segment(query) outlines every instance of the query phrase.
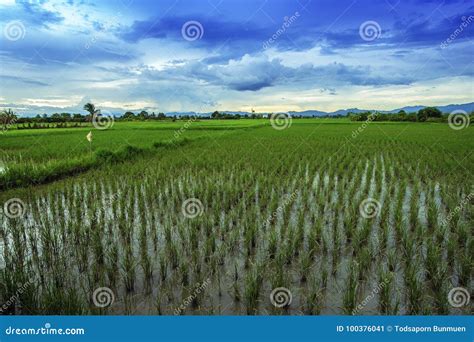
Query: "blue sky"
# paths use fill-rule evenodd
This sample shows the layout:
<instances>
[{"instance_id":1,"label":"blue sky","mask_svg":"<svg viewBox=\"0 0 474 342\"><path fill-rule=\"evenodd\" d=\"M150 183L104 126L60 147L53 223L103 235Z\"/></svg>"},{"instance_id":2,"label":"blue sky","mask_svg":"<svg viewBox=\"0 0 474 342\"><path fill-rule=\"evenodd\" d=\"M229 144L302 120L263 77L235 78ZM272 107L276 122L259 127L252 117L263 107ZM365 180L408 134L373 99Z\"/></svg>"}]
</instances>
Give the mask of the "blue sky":
<instances>
[{"instance_id":1,"label":"blue sky","mask_svg":"<svg viewBox=\"0 0 474 342\"><path fill-rule=\"evenodd\" d=\"M259 112L317 109L328 111L354 107L386 110L409 105L439 105L473 102L474 4L467 0L379 0L318 1L300 0L213 0L191 1L166 0L152 1L127 0L107 1L24 1L0 0L0 23L2 30L0 50L0 107L14 107L18 113L64 111L79 111L85 102L92 101L102 108L114 111L133 110L170 111L255 110Z\"/></svg>"}]
</instances>

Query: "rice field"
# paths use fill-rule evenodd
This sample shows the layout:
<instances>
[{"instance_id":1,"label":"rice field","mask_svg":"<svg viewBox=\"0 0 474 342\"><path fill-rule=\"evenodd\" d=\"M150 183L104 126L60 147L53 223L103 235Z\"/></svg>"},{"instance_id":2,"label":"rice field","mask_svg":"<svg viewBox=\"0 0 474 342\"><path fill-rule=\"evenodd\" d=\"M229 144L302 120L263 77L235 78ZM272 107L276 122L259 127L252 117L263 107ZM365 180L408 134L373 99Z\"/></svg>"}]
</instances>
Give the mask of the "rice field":
<instances>
[{"instance_id":1,"label":"rice field","mask_svg":"<svg viewBox=\"0 0 474 342\"><path fill-rule=\"evenodd\" d=\"M453 288L472 289L474 245L474 127L455 130L443 124L371 123L358 132L361 123L343 120L301 119L280 130L261 120L219 121L193 124L181 134L190 139L187 144L138 156L132 160L103 165L49 184L10 189L0 193L4 213L0 217L0 310L2 314L195 315L333 315L472 314L473 304L456 305L459 294L453 297ZM0 138L2 152L18 162L42 163L49 159L67 159L74 141L88 133L78 129L56 129L50 134L25 131ZM125 143L148 146L155 142L172 138L183 122L165 124L127 123L99 133L102 147L113 149L124 142L128 133L135 133ZM37 134L46 134L41 147L33 147L31 137ZM87 155L87 143L84 139L80 154Z\"/></svg>"},{"instance_id":2,"label":"rice field","mask_svg":"<svg viewBox=\"0 0 474 342\"><path fill-rule=\"evenodd\" d=\"M88 142L85 138L89 131L93 131L93 151L102 148L115 150L125 145L133 145L139 147L149 146L154 142L172 139L181 128L186 125L186 121L176 122L115 122L109 129L98 130L93 127L63 129L11 130L1 134L1 151L0 158L9 163L43 163L53 160L75 157L86 156L90 153L90 147ZM234 119L229 123L225 123L208 120L190 121L183 133L189 138L201 136L207 136L212 133L218 134L233 129L238 129L257 126L264 123L256 120L239 121Z\"/></svg>"}]
</instances>

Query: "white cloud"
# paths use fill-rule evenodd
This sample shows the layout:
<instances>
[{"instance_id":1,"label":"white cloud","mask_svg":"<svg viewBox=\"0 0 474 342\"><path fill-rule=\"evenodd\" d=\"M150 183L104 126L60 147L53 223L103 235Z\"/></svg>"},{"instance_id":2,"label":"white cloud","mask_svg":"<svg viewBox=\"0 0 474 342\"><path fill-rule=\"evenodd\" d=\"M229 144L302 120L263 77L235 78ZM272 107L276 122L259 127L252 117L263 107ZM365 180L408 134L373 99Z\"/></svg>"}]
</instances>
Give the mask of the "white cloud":
<instances>
[{"instance_id":1,"label":"white cloud","mask_svg":"<svg viewBox=\"0 0 474 342\"><path fill-rule=\"evenodd\" d=\"M22 103L27 105L34 106L46 106L58 108L62 108L75 105L80 99L79 97L75 96L69 96L71 97L63 98L27 98L22 100Z\"/></svg>"},{"instance_id":2,"label":"white cloud","mask_svg":"<svg viewBox=\"0 0 474 342\"><path fill-rule=\"evenodd\" d=\"M0 6L11 6L15 5L15 0L0 0Z\"/></svg>"}]
</instances>

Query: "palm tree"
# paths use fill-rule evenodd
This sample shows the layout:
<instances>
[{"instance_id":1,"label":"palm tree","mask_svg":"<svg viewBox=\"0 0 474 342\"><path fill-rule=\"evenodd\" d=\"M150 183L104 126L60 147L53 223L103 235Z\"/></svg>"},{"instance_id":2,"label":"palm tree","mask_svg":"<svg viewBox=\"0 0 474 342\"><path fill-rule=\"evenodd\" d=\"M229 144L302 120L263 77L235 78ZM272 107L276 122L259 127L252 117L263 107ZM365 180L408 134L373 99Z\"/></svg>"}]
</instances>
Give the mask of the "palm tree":
<instances>
[{"instance_id":1,"label":"palm tree","mask_svg":"<svg viewBox=\"0 0 474 342\"><path fill-rule=\"evenodd\" d=\"M92 121L94 114L97 114L101 111L98 109L96 109L95 105L91 103L86 103L83 108L85 110L89 112L90 114L90 120Z\"/></svg>"},{"instance_id":2,"label":"palm tree","mask_svg":"<svg viewBox=\"0 0 474 342\"><path fill-rule=\"evenodd\" d=\"M0 123L2 126L2 130L4 131L8 129L8 125L9 126L15 123L17 119L16 113L13 110L9 109L5 109L7 110L3 110L0 114Z\"/></svg>"}]
</instances>

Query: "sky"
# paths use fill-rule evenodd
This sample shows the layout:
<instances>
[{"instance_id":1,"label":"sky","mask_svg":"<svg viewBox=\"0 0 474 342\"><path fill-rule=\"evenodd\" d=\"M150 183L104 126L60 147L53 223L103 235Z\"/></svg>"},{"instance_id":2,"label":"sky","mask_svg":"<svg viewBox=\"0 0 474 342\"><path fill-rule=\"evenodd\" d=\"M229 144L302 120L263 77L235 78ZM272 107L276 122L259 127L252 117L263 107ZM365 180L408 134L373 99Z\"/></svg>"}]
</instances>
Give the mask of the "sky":
<instances>
[{"instance_id":1,"label":"sky","mask_svg":"<svg viewBox=\"0 0 474 342\"><path fill-rule=\"evenodd\" d=\"M100 108L114 112L146 110L150 112L207 112L217 110L269 112L316 110L329 111L350 108L389 110L409 105L440 105L474 102L474 3L470 0L285 0L215 0L187 1L181 0L50 1L34 0L26 1L0 0L0 107L13 108L18 113L82 112L83 103L92 102Z\"/></svg>"}]
</instances>

